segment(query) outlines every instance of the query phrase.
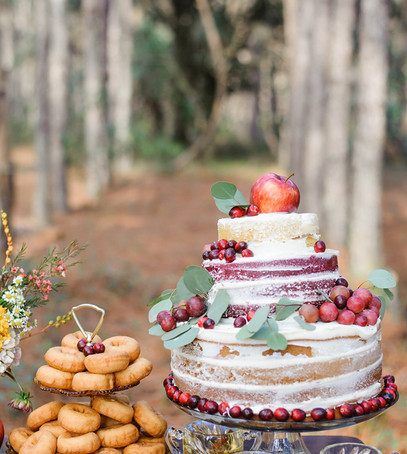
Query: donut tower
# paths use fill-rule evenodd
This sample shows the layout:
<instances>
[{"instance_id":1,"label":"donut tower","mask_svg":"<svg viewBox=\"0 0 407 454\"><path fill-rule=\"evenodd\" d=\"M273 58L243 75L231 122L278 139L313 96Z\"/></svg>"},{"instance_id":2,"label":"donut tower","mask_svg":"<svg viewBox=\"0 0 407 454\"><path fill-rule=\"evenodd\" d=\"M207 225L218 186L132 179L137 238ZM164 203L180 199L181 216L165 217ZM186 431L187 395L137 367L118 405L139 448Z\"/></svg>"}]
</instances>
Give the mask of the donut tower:
<instances>
[{"instance_id":1,"label":"donut tower","mask_svg":"<svg viewBox=\"0 0 407 454\"><path fill-rule=\"evenodd\" d=\"M26 427L15 428L10 432L7 454L89 454L93 453L106 454L122 453L127 454L166 454L166 444L163 436L167 427L165 419L146 401L131 402L122 392L135 386L151 373L152 365L149 360L140 356L140 345L136 339L126 336L116 336L103 340L97 334L103 322L105 311L98 306L84 304L72 308L73 317L79 328L76 332L68 334L62 339L60 346L51 347L44 355L46 364L39 367L34 380L42 390L52 393L77 398L90 397L90 403L74 402L65 403L59 399L51 401L34 410L27 418ZM85 307L97 310L101 315L94 332L85 331L78 319L76 312Z\"/></svg>"}]
</instances>

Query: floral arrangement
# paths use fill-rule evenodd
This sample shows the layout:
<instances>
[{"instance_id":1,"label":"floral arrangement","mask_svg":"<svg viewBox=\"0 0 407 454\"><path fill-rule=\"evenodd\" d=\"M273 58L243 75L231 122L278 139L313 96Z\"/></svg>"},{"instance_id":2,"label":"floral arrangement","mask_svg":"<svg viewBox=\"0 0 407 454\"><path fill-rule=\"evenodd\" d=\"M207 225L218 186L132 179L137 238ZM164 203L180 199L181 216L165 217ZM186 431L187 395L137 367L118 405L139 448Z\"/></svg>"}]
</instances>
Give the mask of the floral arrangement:
<instances>
[{"instance_id":1,"label":"floral arrangement","mask_svg":"<svg viewBox=\"0 0 407 454\"><path fill-rule=\"evenodd\" d=\"M26 252L25 243L14 257L13 254L14 247L6 213L1 210L1 220L7 241L7 247L5 261L0 276L0 374L13 380L19 388L18 397L7 404L14 409L29 412L32 408L30 392L25 392L17 380L12 369L14 366L18 366L22 355L20 346L20 342L37 334L45 332L52 326L58 327L72 318L70 313L57 317L56 321L50 321L46 327L36 332L31 331L36 327L37 323L33 316L33 309L48 302L50 293L63 285L61 281L50 280L54 277L66 278L67 268L79 262L69 262L84 249L76 240L58 252L55 248L48 252L36 269L26 271L19 265Z\"/></svg>"}]
</instances>

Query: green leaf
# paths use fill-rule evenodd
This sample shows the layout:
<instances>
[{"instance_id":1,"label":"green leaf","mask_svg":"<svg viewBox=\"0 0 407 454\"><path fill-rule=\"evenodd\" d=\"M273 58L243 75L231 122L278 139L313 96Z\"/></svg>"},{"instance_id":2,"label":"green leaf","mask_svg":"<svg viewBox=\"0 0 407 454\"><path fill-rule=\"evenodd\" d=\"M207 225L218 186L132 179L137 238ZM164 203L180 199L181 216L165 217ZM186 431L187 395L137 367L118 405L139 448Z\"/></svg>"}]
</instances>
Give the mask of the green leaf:
<instances>
[{"instance_id":1,"label":"green leaf","mask_svg":"<svg viewBox=\"0 0 407 454\"><path fill-rule=\"evenodd\" d=\"M396 282L393 276L389 271L381 269L377 269L369 273L368 278L369 281L375 286L382 289L387 288L391 288L396 286Z\"/></svg>"},{"instance_id":2,"label":"green leaf","mask_svg":"<svg viewBox=\"0 0 407 454\"><path fill-rule=\"evenodd\" d=\"M166 333L165 332L158 323L156 323L148 331L150 335L159 336L161 336Z\"/></svg>"},{"instance_id":3,"label":"green leaf","mask_svg":"<svg viewBox=\"0 0 407 454\"><path fill-rule=\"evenodd\" d=\"M226 290L221 289L217 293L213 303L209 308L207 312L207 316L215 321L215 324L219 323L220 320L224 312L225 312L229 305L230 298Z\"/></svg>"},{"instance_id":4,"label":"green leaf","mask_svg":"<svg viewBox=\"0 0 407 454\"><path fill-rule=\"evenodd\" d=\"M164 347L170 350L181 347L187 345L193 341L195 339L199 332L199 328L194 327L189 329L189 330L174 338L166 341L164 343Z\"/></svg>"},{"instance_id":5,"label":"green leaf","mask_svg":"<svg viewBox=\"0 0 407 454\"><path fill-rule=\"evenodd\" d=\"M196 295L197 294L192 292L185 286L184 276L182 276L179 280L177 284L176 293L175 297L177 301L176 301L172 298L173 302L178 302L181 300L187 300L191 297Z\"/></svg>"},{"instance_id":6,"label":"green leaf","mask_svg":"<svg viewBox=\"0 0 407 454\"><path fill-rule=\"evenodd\" d=\"M386 295L389 299L391 302L394 298L394 295L392 291L387 288L385 288L383 289Z\"/></svg>"},{"instance_id":7,"label":"green leaf","mask_svg":"<svg viewBox=\"0 0 407 454\"><path fill-rule=\"evenodd\" d=\"M383 320L384 315L386 310L387 303L386 299L382 296L378 296L381 302L380 315L381 320Z\"/></svg>"},{"instance_id":8,"label":"green leaf","mask_svg":"<svg viewBox=\"0 0 407 454\"><path fill-rule=\"evenodd\" d=\"M215 203L217 207L222 213L229 214L230 210L237 205L235 200L233 199L225 199L227 200L221 199L214 199Z\"/></svg>"},{"instance_id":9,"label":"green leaf","mask_svg":"<svg viewBox=\"0 0 407 454\"><path fill-rule=\"evenodd\" d=\"M162 340L164 341L172 339L191 329L191 326L188 324L183 324L168 332L164 332L166 333L162 335Z\"/></svg>"},{"instance_id":10,"label":"green leaf","mask_svg":"<svg viewBox=\"0 0 407 454\"><path fill-rule=\"evenodd\" d=\"M285 350L287 346L287 340L284 336L279 333L275 331L270 331L270 332L269 336L267 340L267 344L271 349L276 350Z\"/></svg>"},{"instance_id":11,"label":"green leaf","mask_svg":"<svg viewBox=\"0 0 407 454\"><path fill-rule=\"evenodd\" d=\"M219 199L233 199L237 191L237 187L233 184L228 182L220 181L218 182L213 184L211 188L211 193L214 198Z\"/></svg>"},{"instance_id":12,"label":"green leaf","mask_svg":"<svg viewBox=\"0 0 407 454\"><path fill-rule=\"evenodd\" d=\"M148 315L149 322L152 323L156 321L158 313L161 311L165 310L169 311L172 307L172 303L170 299L166 299L161 301L152 307L149 312Z\"/></svg>"},{"instance_id":13,"label":"green leaf","mask_svg":"<svg viewBox=\"0 0 407 454\"><path fill-rule=\"evenodd\" d=\"M247 324L240 328L235 337L239 340L244 340L253 336L255 333L251 331L248 329L248 325Z\"/></svg>"},{"instance_id":14,"label":"green leaf","mask_svg":"<svg viewBox=\"0 0 407 454\"><path fill-rule=\"evenodd\" d=\"M263 325L267 318L270 311L270 307L271 306L267 305L256 310L256 311L252 318L248 323L249 324L245 325L250 332L254 333L258 331Z\"/></svg>"},{"instance_id":15,"label":"green leaf","mask_svg":"<svg viewBox=\"0 0 407 454\"><path fill-rule=\"evenodd\" d=\"M314 324L310 324L306 322L305 321L301 316L298 315L294 317L294 319L301 327L301 328L305 329L309 331L312 331L316 329L316 327Z\"/></svg>"},{"instance_id":16,"label":"green leaf","mask_svg":"<svg viewBox=\"0 0 407 454\"><path fill-rule=\"evenodd\" d=\"M198 294L207 294L212 287L214 282L211 276L208 271L203 268L199 266L190 266L186 268L183 277L183 282L186 288L195 295Z\"/></svg>"},{"instance_id":17,"label":"green leaf","mask_svg":"<svg viewBox=\"0 0 407 454\"><path fill-rule=\"evenodd\" d=\"M258 331L251 336L251 339L262 340L267 340L270 332L270 327L265 323Z\"/></svg>"},{"instance_id":18,"label":"green leaf","mask_svg":"<svg viewBox=\"0 0 407 454\"><path fill-rule=\"evenodd\" d=\"M170 298L174 291L174 289L167 289L169 290L164 290L159 297L156 298L147 305L149 306L153 306L162 300Z\"/></svg>"},{"instance_id":19,"label":"green leaf","mask_svg":"<svg viewBox=\"0 0 407 454\"><path fill-rule=\"evenodd\" d=\"M281 321L286 319L287 318L296 311L300 305L302 304L297 301L291 300L287 298L281 298L277 304L276 307L276 314L275 318L277 321Z\"/></svg>"},{"instance_id":20,"label":"green leaf","mask_svg":"<svg viewBox=\"0 0 407 454\"><path fill-rule=\"evenodd\" d=\"M277 321L274 319L268 319L267 321L269 328L270 329L277 332L279 331L279 329Z\"/></svg>"}]
</instances>

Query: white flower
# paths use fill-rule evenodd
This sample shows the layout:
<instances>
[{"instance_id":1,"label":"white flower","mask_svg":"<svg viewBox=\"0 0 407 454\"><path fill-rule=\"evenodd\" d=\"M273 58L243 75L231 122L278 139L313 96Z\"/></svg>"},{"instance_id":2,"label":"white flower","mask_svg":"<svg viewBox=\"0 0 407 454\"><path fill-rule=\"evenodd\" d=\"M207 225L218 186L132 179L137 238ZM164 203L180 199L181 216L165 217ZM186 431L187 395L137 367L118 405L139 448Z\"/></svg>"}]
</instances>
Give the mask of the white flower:
<instances>
[{"instance_id":1,"label":"white flower","mask_svg":"<svg viewBox=\"0 0 407 454\"><path fill-rule=\"evenodd\" d=\"M16 276L13 280L13 284L17 285L18 286L22 285L23 281L23 276L19 275L20 276Z\"/></svg>"},{"instance_id":2,"label":"white flower","mask_svg":"<svg viewBox=\"0 0 407 454\"><path fill-rule=\"evenodd\" d=\"M19 341L19 336L11 329L11 338L4 341L3 344L2 349L0 353L0 374L4 373L8 367L19 364L21 357L21 350L18 345Z\"/></svg>"}]
</instances>

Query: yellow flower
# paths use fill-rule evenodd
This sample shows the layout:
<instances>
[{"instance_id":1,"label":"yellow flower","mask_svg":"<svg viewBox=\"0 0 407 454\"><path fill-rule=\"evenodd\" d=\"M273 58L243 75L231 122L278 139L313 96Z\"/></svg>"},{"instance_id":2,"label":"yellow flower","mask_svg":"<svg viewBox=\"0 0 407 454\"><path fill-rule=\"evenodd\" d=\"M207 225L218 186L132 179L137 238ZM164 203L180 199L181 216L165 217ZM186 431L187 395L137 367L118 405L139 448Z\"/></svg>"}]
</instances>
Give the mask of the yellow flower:
<instances>
[{"instance_id":1,"label":"yellow flower","mask_svg":"<svg viewBox=\"0 0 407 454\"><path fill-rule=\"evenodd\" d=\"M5 308L0 306L0 351L1 351L3 344L4 341L11 338L11 336L9 324L6 317L6 310Z\"/></svg>"}]
</instances>

